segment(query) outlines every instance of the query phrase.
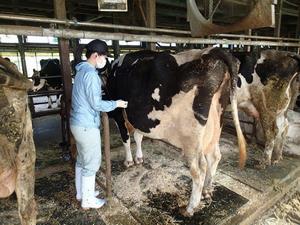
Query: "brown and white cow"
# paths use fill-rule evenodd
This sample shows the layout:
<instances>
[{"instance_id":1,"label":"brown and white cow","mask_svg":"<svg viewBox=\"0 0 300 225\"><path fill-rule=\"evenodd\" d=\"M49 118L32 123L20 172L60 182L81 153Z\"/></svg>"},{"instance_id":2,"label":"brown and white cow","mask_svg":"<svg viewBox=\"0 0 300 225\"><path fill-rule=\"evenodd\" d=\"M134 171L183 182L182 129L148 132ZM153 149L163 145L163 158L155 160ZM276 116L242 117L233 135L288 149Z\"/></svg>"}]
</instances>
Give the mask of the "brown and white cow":
<instances>
[{"instance_id":1,"label":"brown and white cow","mask_svg":"<svg viewBox=\"0 0 300 225\"><path fill-rule=\"evenodd\" d=\"M32 88L32 83L27 80L24 76L14 69L12 64L0 57L0 87L0 172L0 198L4 198L9 196L15 191L17 196L19 215L22 225L32 225L36 224L36 207L34 197L34 189L35 173L34 169L35 163L35 148L33 140L31 116L27 103L27 90Z\"/></svg>"},{"instance_id":2,"label":"brown and white cow","mask_svg":"<svg viewBox=\"0 0 300 225\"><path fill-rule=\"evenodd\" d=\"M212 180L217 168L218 163L221 157L219 146L219 140L221 132L223 112L231 98L234 122L237 130L240 154L240 166L244 165L246 156L245 147L245 141L239 125L235 89L237 77L238 61L230 54L218 48L214 48L201 51L188 51L174 56L167 53L156 53L145 51L130 53L124 56L114 64L107 82L107 91L111 99L117 99L121 98L128 101L127 115L128 119L135 129L135 134L141 139L143 135L155 139L160 139L182 149L189 165L193 183L189 203L185 211L185 215L192 215L199 205L202 193L209 194L212 190ZM119 121L119 129L124 125ZM122 116L122 111L118 114Z\"/></svg>"},{"instance_id":3,"label":"brown and white cow","mask_svg":"<svg viewBox=\"0 0 300 225\"><path fill-rule=\"evenodd\" d=\"M250 53L233 53L240 61L239 78L237 84L238 86L237 91L238 107L244 111L249 115L254 117L261 123L265 139L265 150L259 166L261 168L277 163L282 157L282 151L288 129L287 111L290 101L292 98L291 83L295 81L300 69L300 56L294 53L274 50L265 50L260 53L259 58Z\"/></svg>"}]
</instances>

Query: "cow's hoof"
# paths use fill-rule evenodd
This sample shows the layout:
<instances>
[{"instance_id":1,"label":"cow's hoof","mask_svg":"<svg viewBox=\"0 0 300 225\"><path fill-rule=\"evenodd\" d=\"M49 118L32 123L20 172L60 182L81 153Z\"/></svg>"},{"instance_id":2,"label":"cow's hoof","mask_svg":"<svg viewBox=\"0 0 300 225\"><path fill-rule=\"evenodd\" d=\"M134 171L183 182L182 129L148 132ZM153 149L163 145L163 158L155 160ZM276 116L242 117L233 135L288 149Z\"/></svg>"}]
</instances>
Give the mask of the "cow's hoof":
<instances>
[{"instance_id":1,"label":"cow's hoof","mask_svg":"<svg viewBox=\"0 0 300 225\"><path fill-rule=\"evenodd\" d=\"M204 190L202 193L202 199L212 199L213 194L213 190Z\"/></svg>"},{"instance_id":2,"label":"cow's hoof","mask_svg":"<svg viewBox=\"0 0 300 225\"><path fill-rule=\"evenodd\" d=\"M48 109L51 109L53 107L49 106L48 105Z\"/></svg>"},{"instance_id":3,"label":"cow's hoof","mask_svg":"<svg viewBox=\"0 0 300 225\"><path fill-rule=\"evenodd\" d=\"M128 168L134 165L134 162L132 161L124 161L124 164L126 168Z\"/></svg>"},{"instance_id":4,"label":"cow's hoof","mask_svg":"<svg viewBox=\"0 0 300 225\"><path fill-rule=\"evenodd\" d=\"M210 187L203 188L202 195L201 199L211 199L213 195L214 189L214 188L210 186Z\"/></svg>"},{"instance_id":5,"label":"cow's hoof","mask_svg":"<svg viewBox=\"0 0 300 225\"><path fill-rule=\"evenodd\" d=\"M140 157L135 157L135 164L138 165L142 164L144 162L143 157L139 158Z\"/></svg>"},{"instance_id":6,"label":"cow's hoof","mask_svg":"<svg viewBox=\"0 0 300 225\"><path fill-rule=\"evenodd\" d=\"M194 212L193 211L189 212L187 210L185 207L181 207L179 210L180 214L184 216L185 217L192 217Z\"/></svg>"},{"instance_id":7,"label":"cow's hoof","mask_svg":"<svg viewBox=\"0 0 300 225\"><path fill-rule=\"evenodd\" d=\"M266 169L267 165L265 162L261 162L256 165L255 166L256 169L260 169L261 170Z\"/></svg>"},{"instance_id":8,"label":"cow's hoof","mask_svg":"<svg viewBox=\"0 0 300 225\"><path fill-rule=\"evenodd\" d=\"M281 155L280 157L276 157L276 158L272 160L272 165L277 165L283 158Z\"/></svg>"}]
</instances>

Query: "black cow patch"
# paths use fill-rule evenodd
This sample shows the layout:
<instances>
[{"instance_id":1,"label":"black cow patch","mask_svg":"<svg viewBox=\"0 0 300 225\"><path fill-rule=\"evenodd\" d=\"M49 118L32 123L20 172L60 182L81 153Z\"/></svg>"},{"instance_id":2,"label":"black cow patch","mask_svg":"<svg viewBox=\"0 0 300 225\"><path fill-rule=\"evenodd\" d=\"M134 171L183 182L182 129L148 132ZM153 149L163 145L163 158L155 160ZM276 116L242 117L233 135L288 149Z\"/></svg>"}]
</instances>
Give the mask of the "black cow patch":
<instances>
[{"instance_id":1,"label":"black cow patch","mask_svg":"<svg viewBox=\"0 0 300 225\"><path fill-rule=\"evenodd\" d=\"M239 72L245 79L248 84L250 84L253 82L253 78L254 66L256 62L256 58L252 53L244 52L234 52L233 54L240 62ZM241 87L241 81L239 77L238 83L238 87Z\"/></svg>"},{"instance_id":2,"label":"black cow patch","mask_svg":"<svg viewBox=\"0 0 300 225\"><path fill-rule=\"evenodd\" d=\"M298 62L286 52L277 51L273 50L268 50L261 53L265 56L263 63L257 64L256 67L256 72L260 78L263 85L267 85L269 79L273 76L279 77L279 79L285 79L290 80L291 76L293 76L299 69Z\"/></svg>"},{"instance_id":3,"label":"black cow patch","mask_svg":"<svg viewBox=\"0 0 300 225\"><path fill-rule=\"evenodd\" d=\"M180 68L180 72L182 75L181 85L181 89L187 92L197 84L197 93L193 102L193 107L195 118L199 121L201 125L205 125L207 121L211 103L214 94L220 86L224 78L226 71L226 69L229 70L222 58L213 53L210 53L197 60L183 64ZM229 97L229 94L225 96ZM228 103L228 99L226 102Z\"/></svg>"}]
</instances>

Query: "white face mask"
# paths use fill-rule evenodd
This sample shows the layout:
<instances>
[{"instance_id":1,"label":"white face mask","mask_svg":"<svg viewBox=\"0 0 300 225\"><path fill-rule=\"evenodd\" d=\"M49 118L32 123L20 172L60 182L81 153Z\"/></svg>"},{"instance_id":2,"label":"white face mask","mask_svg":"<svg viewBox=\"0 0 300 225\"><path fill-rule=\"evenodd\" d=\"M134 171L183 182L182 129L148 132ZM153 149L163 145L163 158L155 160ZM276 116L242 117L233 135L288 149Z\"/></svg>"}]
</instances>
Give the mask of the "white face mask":
<instances>
[{"instance_id":1,"label":"white face mask","mask_svg":"<svg viewBox=\"0 0 300 225\"><path fill-rule=\"evenodd\" d=\"M100 69L104 67L106 64L106 59L103 57L101 57L100 60L97 61L96 68Z\"/></svg>"}]
</instances>

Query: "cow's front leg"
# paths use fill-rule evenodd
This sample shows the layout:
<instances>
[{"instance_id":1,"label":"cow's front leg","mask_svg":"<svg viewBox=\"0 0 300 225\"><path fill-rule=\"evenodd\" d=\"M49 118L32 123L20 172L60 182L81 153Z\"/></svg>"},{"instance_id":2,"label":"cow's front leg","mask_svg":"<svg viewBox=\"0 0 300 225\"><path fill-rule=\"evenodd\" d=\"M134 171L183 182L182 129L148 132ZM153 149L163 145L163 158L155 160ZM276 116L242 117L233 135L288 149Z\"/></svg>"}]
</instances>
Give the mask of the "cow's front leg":
<instances>
[{"instance_id":1,"label":"cow's front leg","mask_svg":"<svg viewBox=\"0 0 300 225\"><path fill-rule=\"evenodd\" d=\"M48 97L48 109L52 108L52 100L50 95L46 96Z\"/></svg>"},{"instance_id":2,"label":"cow's front leg","mask_svg":"<svg viewBox=\"0 0 300 225\"><path fill-rule=\"evenodd\" d=\"M116 110L111 113L107 114L114 119L116 123L120 133L125 151L125 159L124 164L126 168L130 167L134 165L133 159L130 146L130 138L129 134L125 125L125 122L123 118L121 110L116 109Z\"/></svg>"},{"instance_id":3,"label":"cow's front leg","mask_svg":"<svg viewBox=\"0 0 300 225\"><path fill-rule=\"evenodd\" d=\"M207 166L207 170L205 178L204 185L202 193L203 198L208 199L209 199L212 197L214 188L213 187L213 179L217 169L218 164L221 158L221 154L219 146L219 144L216 144L215 148L208 152L205 157L206 158Z\"/></svg>"},{"instance_id":4,"label":"cow's front leg","mask_svg":"<svg viewBox=\"0 0 300 225\"><path fill-rule=\"evenodd\" d=\"M123 142L123 144L125 151L126 157L124 163L124 164L127 168L133 166L134 164L132 155L130 145L130 138L128 135L128 138L126 142Z\"/></svg>"},{"instance_id":5,"label":"cow's front leg","mask_svg":"<svg viewBox=\"0 0 300 225\"><path fill-rule=\"evenodd\" d=\"M199 158L197 157L199 156L195 156L189 160L190 167L190 171L192 178L192 191L188 205L185 212L183 212L184 216L193 216L194 213L197 207L199 207L201 199L201 196L205 178L207 167L207 163L205 157L201 154Z\"/></svg>"},{"instance_id":6,"label":"cow's front leg","mask_svg":"<svg viewBox=\"0 0 300 225\"><path fill-rule=\"evenodd\" d=\"M28 110L27 115L26 127L24 130L23 139L19 147L19 151L17 157L17 162L16 160L17 168L16 191L18 205L19 215L22 225L36 225L36 206L34 198L35 173L35 147L33 141L32 134L32 130L30 116Z\"/></svg>"},{"instance_id":7,"label":"cow's front leg","mask_svg":"<svg viewBox=\"0 0 300 225\"><path fill-rule=\"evenodd\" d=\"M278 133L276 136L274 147L274 149L272 157L272 164L277 164L282 158L283 145L284 145L286 138L288 130L288 122L287 118L283 117L281 123L278 121L280 123L277 123L278 127Z\"/></svg>"},{"instance_id":8,"label":"cow's front leg","mask_svg":"<svg viewBox=\"0 0 300 225\"><path fill-rule=\"evenodd\" d=\"M144 162L143 158L142 147L142 143L143 135L136 131L134 133L134 141L135 139L137 149L136 150L135 163L138 165L143 163Z\"/></svg>"}]
</instances>

